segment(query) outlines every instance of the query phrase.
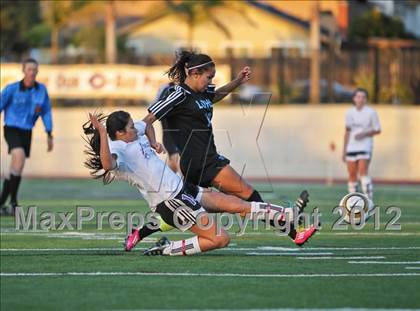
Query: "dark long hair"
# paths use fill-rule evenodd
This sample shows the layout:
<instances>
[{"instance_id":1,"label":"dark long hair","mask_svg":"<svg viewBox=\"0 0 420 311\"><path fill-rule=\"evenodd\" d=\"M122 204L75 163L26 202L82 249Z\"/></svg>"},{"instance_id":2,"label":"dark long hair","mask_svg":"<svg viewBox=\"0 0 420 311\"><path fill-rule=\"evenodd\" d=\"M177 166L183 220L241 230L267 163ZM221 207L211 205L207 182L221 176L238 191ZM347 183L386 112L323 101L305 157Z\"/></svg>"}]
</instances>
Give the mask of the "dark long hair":
<instances>
[{"instance_id":1,"label":"dark long hair","mask_svg":"<svg viewBox=\"0 0 420 311\"><path fill-rule=\"evenodd\" d=\"M83 124L82 128L85 135L84 139L87 144L84 152L87 156L87 159L84 163L85 167L91 170L90 173L94 179L98 179L102 178L104 184L108 184L113 181L114 177L110 172L103 169L100 157L100 135L98 130L94 128L90 120ZM130 114L124 111L116 111L107 116L102 113L93 113L100 123L106 122L106 126L107 132L111 140L116 140L116 131L124 131L130 119Z\"/></svg>"},{"instance_id":2,"label":"dark long hair","mask_svg":"<svg viewBox=\"0 0 420 311\"><path fill-rule=\"evenodd\" d=\"M183 83L186 78L190 68L204 64L207 64L196 68L190 70L196 70L200 74L206 71L215 66L214 62L208 55L204 54L198 54L192 51L185 51L185 50L178 53L176 63L169 69L167 73L170 80L177 83Z\"/></svg>"}]
</instances>

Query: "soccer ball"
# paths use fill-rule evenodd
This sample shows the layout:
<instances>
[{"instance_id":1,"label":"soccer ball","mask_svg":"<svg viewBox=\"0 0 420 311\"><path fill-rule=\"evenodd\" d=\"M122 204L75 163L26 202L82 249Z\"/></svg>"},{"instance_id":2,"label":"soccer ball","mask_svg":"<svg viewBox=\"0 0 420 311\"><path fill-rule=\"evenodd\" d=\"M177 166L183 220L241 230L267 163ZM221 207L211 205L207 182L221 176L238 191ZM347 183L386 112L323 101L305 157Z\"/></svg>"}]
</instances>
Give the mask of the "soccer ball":
<instances>
[{"instance_id":1,"label":"soccer ball","mask_svg":"<svg viewBox=\"0 0 420 311\"><path fill-rule=\"evenodd\" d=\"M342 215L345 222L350 224L352 219L354 224L359 224L366 221L370 215L370 213L373 209L374 205L372 201L365 195L361 193L356 192L350 193L344 196L341 200L339 204L339 213L341 217Z\"/></svg>"}]
</instances>

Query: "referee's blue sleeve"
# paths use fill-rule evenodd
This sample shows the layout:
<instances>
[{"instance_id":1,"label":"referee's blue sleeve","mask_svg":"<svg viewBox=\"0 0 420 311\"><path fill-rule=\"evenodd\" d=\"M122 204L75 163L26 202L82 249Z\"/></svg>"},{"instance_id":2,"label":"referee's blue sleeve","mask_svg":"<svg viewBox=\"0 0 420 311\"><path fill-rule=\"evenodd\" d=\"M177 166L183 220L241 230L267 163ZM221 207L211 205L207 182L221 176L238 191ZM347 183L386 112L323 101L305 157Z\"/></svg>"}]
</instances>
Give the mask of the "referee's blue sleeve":
<instances>
[{"instance_id":1,"label":"referee's blue sleeve","mask_svg":"<svg viewBox=\"0 0 420 311\"><path fill-rule=\"evenodd\" d=\"M6 86L1 93L0 98L0 112L1 112L9 105L11 98L12 93L13 93L10 86Z\"/></svg>"},{"instance_id":2,"label":"referee's blue sleeve","mask_svg":"<svg viewBox=\"0 0 420 311\"><path fill-rule=\"evenodd\" d=\"M160 120L169 112L175 107L181 103L185 101L186 97L185 91L182 87L176 86L175 85L174 91L170 93L167 97L160 100L151 105L148 109L148 111L154 115L158 120Z\"/></svg>"},{"instance_id":3,"label":"referee's blue sleeve","mask_svg":"<svg viewBox=\"0 0 420 311\"><path fill-rule=\"evenodd\" d=\"M50 134L51 134L52 130L52 120L51 105L49 97L46 88L45 91L45 97L42 110L42 120L44 124L46 132Z\"/></svg>"}]
</instances>

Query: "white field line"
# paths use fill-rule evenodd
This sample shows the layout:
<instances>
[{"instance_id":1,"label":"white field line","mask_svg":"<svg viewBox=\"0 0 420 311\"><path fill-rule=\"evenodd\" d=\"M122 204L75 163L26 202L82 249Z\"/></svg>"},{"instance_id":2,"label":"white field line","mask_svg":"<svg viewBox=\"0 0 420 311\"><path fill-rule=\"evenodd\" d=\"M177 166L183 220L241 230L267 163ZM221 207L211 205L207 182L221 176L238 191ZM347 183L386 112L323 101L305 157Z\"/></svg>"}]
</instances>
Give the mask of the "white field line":
<instances>
[{"instance_id":1,"label":"white field line","mask_svg":"<svg viewBox=\"0 0 420 311\"><path fill-rule=\"evenodd\" d=\"M229 247L220 250L238 250L255 251L259 250L270 251L288 251L292 252L297 251L318 251L323 250L327 251L340 250L397 250L414 250L419 249L420 251L420 246L400 247L304 247L300 248L294 247L287 247L265 246L254 248L233 248Z\"/></svg>"},{"instance_id":2,"label":"white field line","mask_svg":"<svg viewBox=\"0 0 420 311\"><path fill-rule=\"evenodd\" d=\"M39 273L35 272L21 273L11 273L1 272L0 277L31 277L54 276L170 276L183 277L187 276L194 277L226 277L230 278L234 277L257 278L314 278L335 277L339 278L344 277L344 278L353 277L400 277L411 276L420 277L420 273L363 273L349 274L345 273L341 274L267 274L247 274L225 273L187 273L143 272L61 272Z\"/></svg>"},{"instance_id":3,"label":"white field line","mask_svg":"<svg viewBox=\"0 0 420 311\"><path fill-rule=\"evenodd\" d=\"M398 309L364 308L321 308L323 309L317 308L277 308L275 309L182 309L184 311L242 311L322 311L326 310L331 311L419 311L420 309ZM169 309L112 309L109 311L166 311ZM176 311L181 309L172 309Z\"/></svg>"},{"instance_id":4,"label":"white field line","mask_svg":"<svg viewBox=\"0 0 420 311\"><path fill-rule=\"evenodd\" d=\"M385 257L383 256L365 256L341 257L336 257L338 256L333 257L329 256L331 257L297 257L297 259L304 260L327 260L349 260L368 259L385 259Z\"/></svg>"},{"instance_id":5,"label":"white field line","mask_svg":"<svg viewBox=\"0 0 420 311\"><path fill-rule=\"evenodd\" d=\"M249 252L245 254L247 255L254 256L300 256L303 254L301 253L289 253L291 252L285 253L275 253L253 252ZM333 253L325 252L321 253L308 253L304 254L307 256L317 256L334 255Z\"/></svg>"},{"instance_id":6,"label":"white field line","mask_svg":"<svg viewBox=\"0 0 420 311\"><path fill-rule=\"evenodd\" d=\"M405 269L414 270L420 270L420 267L405 267Z\"/></svg>"},{"instance_id":7,"label":"white field line","mask_svg":"<svg viewBox=\"0 0 420 311\"><path fill-rule=\"evenodd\" d=\"M326 236L420 236L420 232L357 232L324 232L321 230L316 234ZM91 233L69 234L65 232L61 233L52 233L49 231L33 230L35 231L20 231L4 229L0 231L0 235L39 235L44 236L46 235L64 238L74 238L78 236L82 236L83 234L90 235L98 235L98 233L93 234ZM287 236L283 234L281 235L271 231L267 232L245 232L244 234L238 235L234 232L230 232L231 236L234 237L238 236L242 237L251 236L270 236L283 237ZM181 232L175 231L173 232L166 232L163 234L170 236L174 235L179 236L192 235L188 232ZM125 236L125 233L114 233L113 235ZM108 233L100 233L105 234L111 235Z\"/></svg>"},{"instance_id":8,"label":"white field line","mask_svg":"<svg viewBox=\"0 0 420 311\"><path fill-rule=\"evenodd\" d=\"M0 252L47 252L78 251L87 251L85 252L92 251L123 251L125 250L121 247L122 248L44 248L34 249L36 248L26 249L15 248L5 249L0 249ZM136 250L131 250L133 251L137 251L141 250L140 248Z\"/></svg>"},{"instance_id":9,"label":"white field line","mask_svg":"<svg viewBox=\"0 0 420 311\"><path fill-rule=\"evenodd\" d=\"M339 251L368 250L416 250L420 249L420 247L307 247L301 248L289 247L263 246L261 247L246 248L236 247L229 247L217 250L220 251L246 251L250 252L271 251L284 252L285 254L290 253L294 255L309 256L315 253L310 253L313 251ZM0 248L0 252L39 251L52 251L50 252L59 251L98 251L121 250L124 248L114 247L108 248L4 248ZM142 245L146 245L152 243L156 241L155 239L146 239L139 244L139 248L142 248ZM334 255L330 252L326 252L325 255Z\"/></svg>"},{"instance_id":10,"label":"white field line","mask_svg":"<svg viewBox=\"0 0 420 311\"><path fill-rule=\"evenodd\" d=\"M404 265L408 265L412 264L417 265L415 264L420 264L420 261L348 261L348 263L353 264L384 264Z\"/></svg>"}]
</instances>

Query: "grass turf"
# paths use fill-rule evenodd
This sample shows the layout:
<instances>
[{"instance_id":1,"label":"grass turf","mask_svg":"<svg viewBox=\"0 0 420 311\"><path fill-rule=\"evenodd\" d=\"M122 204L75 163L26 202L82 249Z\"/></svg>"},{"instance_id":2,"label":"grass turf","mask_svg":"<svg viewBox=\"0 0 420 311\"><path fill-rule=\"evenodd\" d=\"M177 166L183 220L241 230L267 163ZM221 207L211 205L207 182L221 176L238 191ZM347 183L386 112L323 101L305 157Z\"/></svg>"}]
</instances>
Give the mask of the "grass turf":
<instances>
[{"instance_id":1,"label":"grass turf","mask_svg":"<svg viewBox=\"0 0 420 311\"><path fill-rule=\"evenodd\" d=\"M375 186L375 203L380 206L381 227L375 231L371 222L362 230L332 231L331 226L338 217L331 212L345 191L344 186L279 184L273 186L257 185L264 198L275 203L291 200L305 187L311 194L310 207L318 207L321 213L322 230L301 249L296 248L288 238L275 235L271 230L252 231L250 227L244 236L236 236L237 227L231 229L232 242L228 248L192 257L143 257L141 251L163 234L157 234L139 245L134 252L126 253L121 249L126 229L114 230L105 225L102 231L96 230L94 221L83 225L82 231L54 230L47 232L22 232L16 229L12 217L1 217L1 310L48 309L54 310L169 309L254 309L277 308L419 308L420 276L420 241L420 195L415 186ZM122 183L117 182L105 187L98 182L87 180L50 181L46 180L24 180L21 189L21 205L36 205L40 211L75 212L77 206L91 206L98 212L147 212L147 207L135 190ZM387 206L397 206L403 211L400 218L401 230L385 230L385 224L394 216L385 212ZM175 231L167 233L171 240L189 236ZM17 273L56 273L52 275L17 275ZM87 274L101 271L102 275Z\"/></svg>"}]
</instances>

